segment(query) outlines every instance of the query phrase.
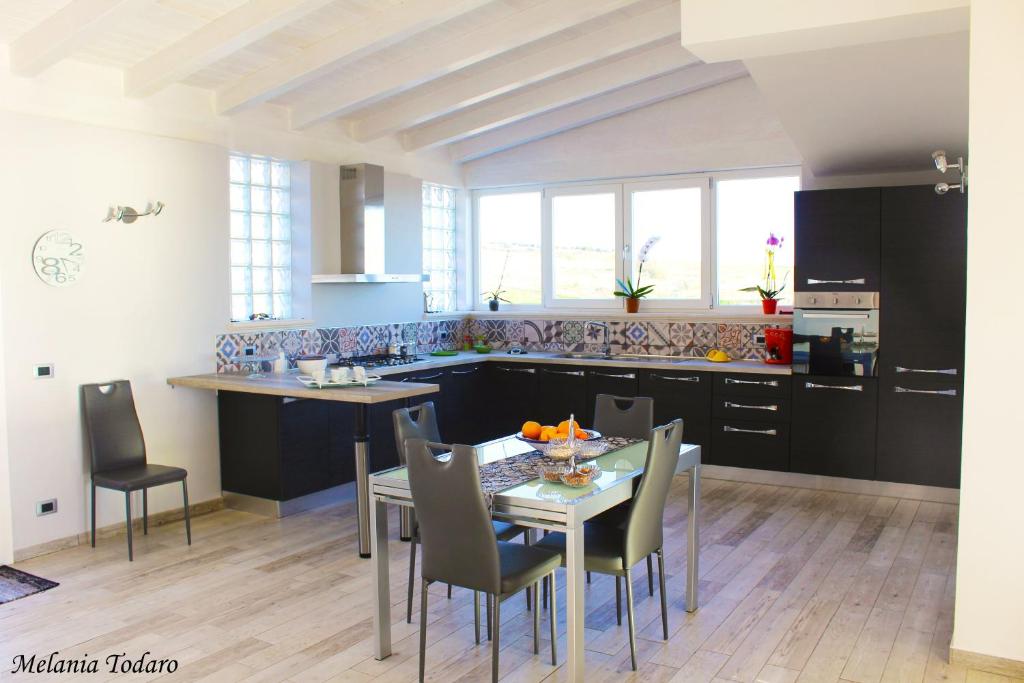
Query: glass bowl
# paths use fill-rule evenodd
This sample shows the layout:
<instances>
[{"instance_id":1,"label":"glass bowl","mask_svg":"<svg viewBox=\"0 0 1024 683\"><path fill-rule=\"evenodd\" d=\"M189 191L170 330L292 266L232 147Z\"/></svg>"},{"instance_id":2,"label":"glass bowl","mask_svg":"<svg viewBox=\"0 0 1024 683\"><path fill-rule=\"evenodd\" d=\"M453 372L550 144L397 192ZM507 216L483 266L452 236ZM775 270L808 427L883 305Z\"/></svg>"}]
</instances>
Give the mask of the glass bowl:
<instances>
[{"instance_id":1,"label":"glass bowl","mask_svg":"<svg viewBox=\"0 0 1024 683\"><path fill-rule=\"evenodd\" d=\"M575 488L580 488L590 485L600 471L595 467L585 472L578 469L574 471L569 470L562 473L561 478L563 484Z\"/></svg>"},{"instance_id":2,"label":"glass bowl","mask_svg":"<svg viewBox=\"0 0 1024 683\"><path fill-rule=\"evenodd\" d=\"M542 481L549 483L561 483L561 476L570 470L569 466L560 462L548 462L541 465L540 469Z\"/></svg>"},{"instance_id":3,"label":"glass bowl","mask_svg":"<svg viewBox=\"0 0 1024 683\"><path fill-rule=\"evenodd\" d=\"M545 443L541 443L536 446L541 453L546 457L550 459L562 462L567 461L577 454L580 442L576 442L571 447L566 437L556 437Z\"/></svg>"}]
</instances>

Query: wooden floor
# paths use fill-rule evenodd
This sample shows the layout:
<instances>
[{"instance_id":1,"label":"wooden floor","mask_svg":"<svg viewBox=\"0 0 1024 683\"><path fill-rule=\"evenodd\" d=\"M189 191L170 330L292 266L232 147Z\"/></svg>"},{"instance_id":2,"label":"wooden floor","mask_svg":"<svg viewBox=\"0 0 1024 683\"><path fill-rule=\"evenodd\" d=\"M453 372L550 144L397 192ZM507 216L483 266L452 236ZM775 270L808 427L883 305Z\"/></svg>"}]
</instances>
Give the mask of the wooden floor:
<instances>
[{"instance_id":1,"label":"wooden floor","mask_svg":"<svg viewBox=\"0 0 1024 683\"><path fill-rule=\"evenodd\" d=\"M643 564L636 573L639 672L630 671L626 629L615 625L613 580L595 575L586 597L587 681L762 681L768 683L800 681L1008 681L1001 677L951 666L946 662L952 625L957 509L952 505L705 479L701 515L701 610L690 616L683 609L686 516L685 478L677 477L665 518L671 639L662 642L657 598L648 598ZM370 563L355 556L353 504L348 503L278 521L233 511L222 511L193 520L194 546L186 548L180 522L136 537L136 562L128 564L122 538L104 539L96 550L84 546L21 562L16 567L61 582L60 588L0 607L0 679L21 679L9 674L13 655L60 651L63 658L102 657L114 652L178 659L181 668L160 680L245 681L415 681L418 629L404 623L408 544L392 541L394 656L382 662L372 658ZM490 673L489 647L474 645L470 593L456 589L453 601L445 600L443 585L432 588L429 616L428 678L437 681L488 680ZM547 639L539 657L532 654L531 621L518 597L502 606L502 678L509 681L565 680L564 667L550 667ZM93 675L88 680L108 680L110 675Z\"/></svg>"}]
</instances>

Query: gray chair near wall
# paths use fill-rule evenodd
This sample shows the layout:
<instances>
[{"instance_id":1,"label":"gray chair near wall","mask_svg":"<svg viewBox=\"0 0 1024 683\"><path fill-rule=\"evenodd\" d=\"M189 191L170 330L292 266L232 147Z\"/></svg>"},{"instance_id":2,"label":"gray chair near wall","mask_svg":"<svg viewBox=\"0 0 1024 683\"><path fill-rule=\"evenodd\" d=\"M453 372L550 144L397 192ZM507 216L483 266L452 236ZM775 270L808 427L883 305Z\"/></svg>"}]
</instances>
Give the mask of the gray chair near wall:
<instances>
[{"instance_id":1,"label":"gray chair near wall","mask_svg":"<svg viewBox=\"0 0 1024 683\"><path fill-rule=\"evenodd\" d=\"M471 446L453 445L449 459L438 460L433 450L444 446L413 438L406 445L410 489L419 522L419 531L423 550L420 618L419 681L424 681L427 620L428 586L430 582L442 582L474 590L474 611L479 616L479 593L483 592L493 599L492 680L498 681L500 640L500 607L503 600L533 585L535 596L539 581L543 578L555 581L554 573L561 561L559 552L528 545L499 541L495 533L481 487L476 449ZM556 664L556 608L553 600L550 615L552 664ZM534 653L539 653L539 609L533 609ZM480 641L478 617L476 639Z\"/></svg>"},{"instance_id":2,"label":"gray chair near wall","mask_svg":"<svg viewBox=\"0 0 1024 683\"><path fill-rule=\"evenodd\" d=\"M184 506L184 515L187 544L191 545L190 517L187 486L187 470L180 468L148 463L145 443L135 406L130 382L125 379L112 382L82 385L80 389L85 428L90 449L91 481L91 544L95 548L96 528L96 491L98 487L119 491L125 493L125 503L129 560L133 560L131 492L142 490L143 516L143 532L148 535L148 488L181 482Z\"/></svg>"},{"instance_id":3,"label":"gray chair near wall","mask_svg":"<svg viewBox=\"0 0 1024 683\"><path fill-rule=\"evenodd\" d=\"M407 464L406 444L411 439L421 439L438 444L441 440L434 404L428 401L416 406L398 409L392 412L397 449L401 464ZM410 516L411 540L407 608L407 623L411 623L417 549L419 538L415 515L413 512ZM509 541L520 535L524 535L525 540L526 529L506 522L491 521L498 540ZM447 597L451 598L451 586L449 585ZM490 621L488 621L488 634L490 634Z\"/></svg>"},{"instance_id":4,"label":"gray chair near wall","mask_svg":"<svg viewBox=\"0 0 1024 683\"><path fill-rule=\"evenodd\" d=\"M650 433L645 469L622 528L586 522L584 530L584 568L588 571L613 575L616 579L616 610L621 611L620 579L625 579L628 624L632 667L636 670L636 644L632 584L632 567L642 559L656 553L658 557L660 597L664 640L668 638L668 625L663 546L663 518L667 497L678 461L683 427L681 419L654 429ZM552 533L537 542L534 547L558 552L565 556L565 534Z\"/></svg>"}]
</instances>

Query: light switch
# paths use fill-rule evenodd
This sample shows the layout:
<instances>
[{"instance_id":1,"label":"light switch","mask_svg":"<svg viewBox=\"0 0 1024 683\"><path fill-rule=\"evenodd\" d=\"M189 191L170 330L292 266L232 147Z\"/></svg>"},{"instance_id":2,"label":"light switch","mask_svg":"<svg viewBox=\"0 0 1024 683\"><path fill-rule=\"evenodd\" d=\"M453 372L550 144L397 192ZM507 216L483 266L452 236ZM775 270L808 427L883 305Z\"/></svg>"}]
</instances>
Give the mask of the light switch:
<instances>
[{"instance_id":1,"label":"light switch","mask_svg":"<svg viewBox=\"0 0 1024 683\"><path fill-rule=\"evenodd\" d=\"M52 378L54 375L54 364L39 364L34 367L34 377L37 379L43 379Z\"/></svg>"}]
</instances>

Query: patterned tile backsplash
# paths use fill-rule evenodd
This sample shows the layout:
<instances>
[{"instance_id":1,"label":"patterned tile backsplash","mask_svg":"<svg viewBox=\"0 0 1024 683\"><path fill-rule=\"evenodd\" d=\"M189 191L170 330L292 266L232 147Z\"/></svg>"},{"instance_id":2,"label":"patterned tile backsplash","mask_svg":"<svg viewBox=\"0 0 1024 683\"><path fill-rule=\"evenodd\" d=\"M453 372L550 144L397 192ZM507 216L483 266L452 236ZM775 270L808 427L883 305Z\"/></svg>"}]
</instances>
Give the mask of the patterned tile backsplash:
<instances>
[{"instance_id":1,"label":"patterned tile backsplash","mask_svg":"<svg viewBox=\"0 0 1024 683\"><path fill-rule=\"evenodd\" d=\"M788 320L775 324L719 322L679 322L663 320L625 320L607 321L607 341L605 330L596 326L585 328L581 320L517 319L463 318L349 327L286 330L224 334L216 338L217 372L239 371L240 366L231 361L253 346L256 355L266 358L275 357L283 350L289 358L302 354L318 353L323 354L358 355L385 352L390 344L405 344L413 351L421 354L442 349L460 348L465 334L481 337L498 350L517 344L533 351L576 352L601 352L608 343L612 353L703 356L712 348L719 348L738 358L762 358L764 354L763 334L766 327L792 327Z\"/></svg>"}]
</instances>

